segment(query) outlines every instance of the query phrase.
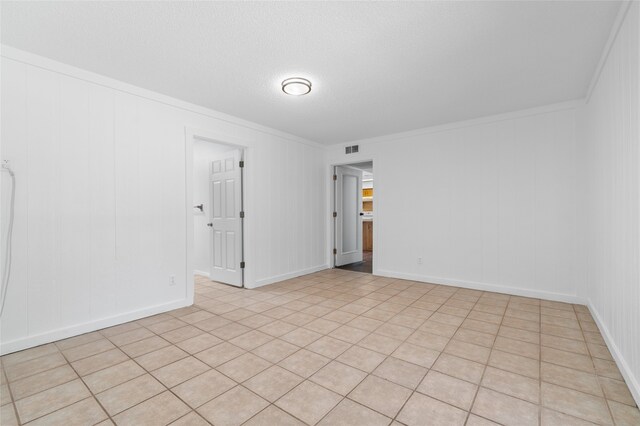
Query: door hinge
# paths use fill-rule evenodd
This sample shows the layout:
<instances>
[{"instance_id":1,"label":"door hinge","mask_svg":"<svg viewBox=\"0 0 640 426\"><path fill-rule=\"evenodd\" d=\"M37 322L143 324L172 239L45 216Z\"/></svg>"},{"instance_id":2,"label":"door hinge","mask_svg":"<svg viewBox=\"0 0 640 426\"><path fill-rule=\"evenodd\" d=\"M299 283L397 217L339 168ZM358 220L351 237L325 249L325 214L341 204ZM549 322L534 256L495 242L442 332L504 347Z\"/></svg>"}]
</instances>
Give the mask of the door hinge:
<instances>
[{"instance_id":1,"label":"door hinge","mask_svg":"<svg viewBox=\"0 0 640 426\"><path fill-rule=\"evenodd\" d=\"M245 213L246 212L242 211L240 213L240 218L244 218L245 217Z\"/></svg>"},{"instance_id":2,"label":"door hinge","mask_svg":"<svg viewBox=\"0 0 640 426\"><path fill-rule=\"evenodd\" d=\"M245 268L245 262L243 261L241 262L240 263L240 268L243 269Z\"/></svg>"},{"instance_id":3,"label":"door hinge","mask_svg":"<svg viewBox=\"0 0 640 426\"><path fill-rule=\"evenodd\" d=\"M242 160L239 162L239 166L240 168L244 168L245 163L244 160Z\"/></svg>"},{"instance_id":4,"label":"door hinge","mask_svg":"<svg viewBox=\"0 0 640 426\"><path fill-rule=\"evenodd\" d=\"M335 219L337 216L337 212L333 212L333 215L332 215Z\"/></svg>"},{"instance_id":5,"label":"door hinge","mask_svg":"<svg viewBox=\"0 0 640 426\"><path fill-rule=\"evenodd\" d=\"M333 254L336 255L337 254L337 250L335 247L333 250Z\"/></svg>"},{"instance_id":6,"label":"door hinge","mask_svg":"<svg viewBox=\"0 0 640 426\"><path fill-rule=\"evenodd\" d=\"M335 173L333 176L333 180L336 181L337 180L337 176Z\"/></svg>"}]
</instances>

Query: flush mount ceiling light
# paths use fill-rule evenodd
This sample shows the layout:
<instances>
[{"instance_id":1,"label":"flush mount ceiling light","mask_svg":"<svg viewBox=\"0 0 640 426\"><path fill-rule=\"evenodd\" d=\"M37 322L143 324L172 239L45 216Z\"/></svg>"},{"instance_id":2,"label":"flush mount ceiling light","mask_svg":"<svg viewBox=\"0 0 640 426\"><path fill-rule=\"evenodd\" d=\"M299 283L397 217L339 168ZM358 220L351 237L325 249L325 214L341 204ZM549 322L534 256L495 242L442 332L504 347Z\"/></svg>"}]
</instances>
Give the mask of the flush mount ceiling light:
<instances>
[{"instance_id":1,"label":"flush mount ceiling light","mask_svg":"<svg viewBox=\"0 0 640 426\"><path fill-rule=\"evenodd\" d=\"M302 78L296 77L285 79L282 83L282 89L284 93L295 96L299 96L308 94L311 90L311 83L309 80Z\"/></svg>"}]
</instances>

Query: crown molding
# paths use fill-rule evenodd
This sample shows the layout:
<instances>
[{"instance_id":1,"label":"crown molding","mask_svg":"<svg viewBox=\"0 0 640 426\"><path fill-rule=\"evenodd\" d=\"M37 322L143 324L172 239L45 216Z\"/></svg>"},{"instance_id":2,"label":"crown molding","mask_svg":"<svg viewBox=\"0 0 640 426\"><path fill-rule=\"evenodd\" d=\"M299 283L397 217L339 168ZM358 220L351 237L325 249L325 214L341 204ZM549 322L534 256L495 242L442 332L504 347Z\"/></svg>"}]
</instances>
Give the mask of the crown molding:
<instances>
[{"instance_id":1,"label":"crown molding","mask_svg":"<svg viewBox=\"0 0 640 426\"><path fill-rule=\"evenodd\" d=\"M331 145L331 147L342 146L347 146L356 144L363 145L388 142L410 138L414 137L469 127L520 118L550 113L559 111L576 109L584 104L584 99L578 99L569 101L532 108L472 119L428 127L423 128L410 131L369 138L338 143Z\"/></svg>"},{"instance_id":2,"label":"crown molding","mask_svg":"<svg viewBox=\"0 0 640 426\"><path fill-rule=\"evenodd\" d=\"M243 119L191 103L117 80L112 78L63 63L26 51L2 44L0 48L0 57L12 60L98 85L190 112L206 116L210 118L290 141L307 145L320 149L325 150L326 146L311 140L306 139Z\"/></svg>"},{"instance_id":3,"label":"crown molding","mask_svg":"<svg viewBox=\"0 0 640 426\"><path fill-rule=\"evenodd\" d=\"M628 12L633 2L633 1L626 0L622 2L606 43L595 71L593 75L585 97L585 103L588 103L595 88L598 82L609 55Z\"/></svg>"}]
</instances>

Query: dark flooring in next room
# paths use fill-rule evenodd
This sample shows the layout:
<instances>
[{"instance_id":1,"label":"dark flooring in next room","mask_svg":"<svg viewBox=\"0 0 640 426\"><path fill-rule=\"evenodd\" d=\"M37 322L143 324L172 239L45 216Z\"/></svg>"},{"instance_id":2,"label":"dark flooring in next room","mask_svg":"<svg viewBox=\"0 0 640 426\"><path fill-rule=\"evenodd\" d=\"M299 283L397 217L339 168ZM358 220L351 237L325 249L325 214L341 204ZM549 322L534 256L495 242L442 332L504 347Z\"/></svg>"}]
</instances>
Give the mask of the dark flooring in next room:
<instances>
[{"instance_id":1,"label":"dark flooring in next room","mask_svg":"<svg viewBox=\"0 0 640 426\"><path fill-rule=\"evenodd\" d=\"M373 261L372 257L373 253L372 251L363 251L363 261L340 266L337 268L344 270L367 273L371 274L372 272Z\"/></svg>"}]
</instances>

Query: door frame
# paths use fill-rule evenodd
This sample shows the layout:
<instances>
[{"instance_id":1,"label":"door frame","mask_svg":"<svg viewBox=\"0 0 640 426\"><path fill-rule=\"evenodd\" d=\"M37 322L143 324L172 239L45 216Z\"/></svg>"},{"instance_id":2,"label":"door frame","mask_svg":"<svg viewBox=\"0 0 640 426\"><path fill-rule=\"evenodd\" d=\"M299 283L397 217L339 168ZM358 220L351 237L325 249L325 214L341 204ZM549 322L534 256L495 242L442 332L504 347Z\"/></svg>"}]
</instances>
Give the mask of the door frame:
<instances>
[{"instance_id":1,"label":"door frame","mask_svg":"<svg viewBox=\"0 0 640 426\"><path fill-rule=\"evenodd\" d=\"M329 204L328 202L329 210L327 216L329 221L329 225L328 229L330 230L328 238L329 245L328 250L329 261L328 264L330 269L336 268L336 255L333 254L333 250L336 246L337 236L337 224L332 215L336 207L336 190L333 178L335 167L340 166L349 166L353 164L361 163L371 161L373 165L374 178L375 180L375 160L372 158L358 158L360 159L335 163L330 164L328 169L329 185ZM376 273L377 253L375 249L376 245L376 234L377 226L373 226L373 233L374 246L373 255L373 269L372 274ZM373 199L373 209L375 217L377 202L377 194Z\"/></svg>"},{"instance_id":2,"label":"door frame","mask_svg":"<svg viewBox=\"0 0 640 426\"><path fill-rule=\"evenodd\" d=\"M187 286L186 295L187 300L193 303L195 293L194 284L194 238L193 199L193 150L194 140L200 140L227 146L231 149L239 149L245 165L243 171L241 193L243 209L246 217L241 220L242 261L246 261L247 248L246 246L248 229L246 213L247 209L247 177L246 168L249 149L242 140L223 134L208 130L185 126L185 213L186 235L186 258L185 273ZM243 271L241 288L245 288L248 266Z\"/></svg>"}]
</instances>

